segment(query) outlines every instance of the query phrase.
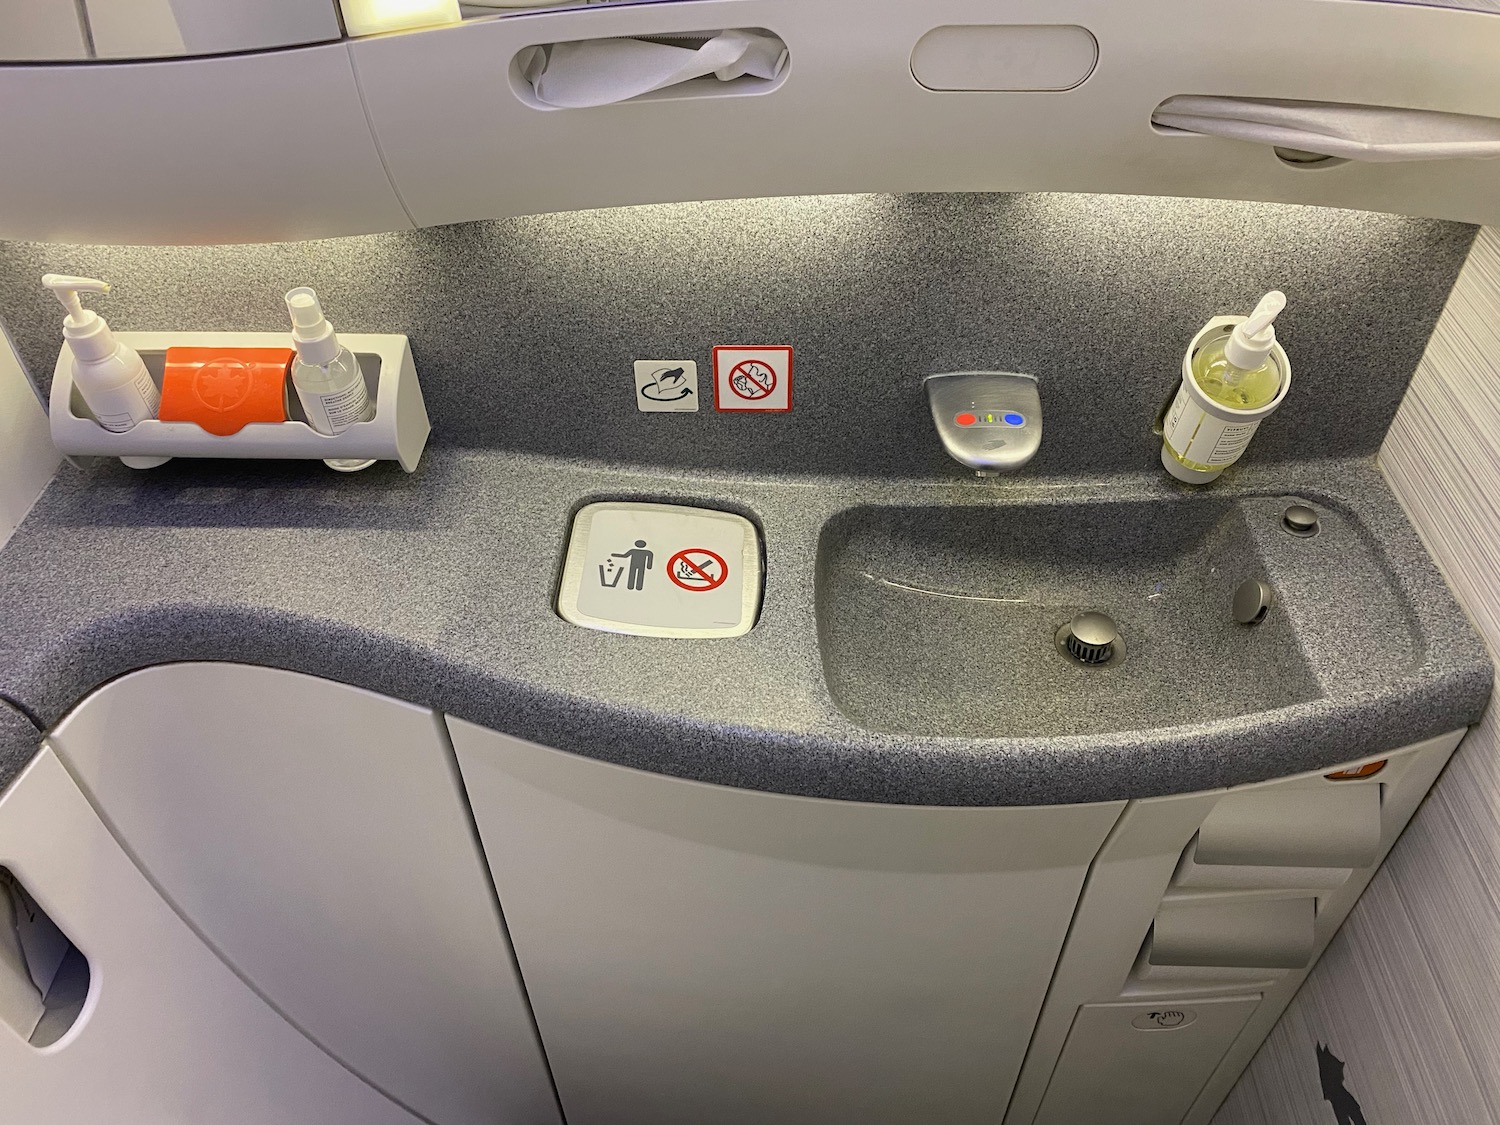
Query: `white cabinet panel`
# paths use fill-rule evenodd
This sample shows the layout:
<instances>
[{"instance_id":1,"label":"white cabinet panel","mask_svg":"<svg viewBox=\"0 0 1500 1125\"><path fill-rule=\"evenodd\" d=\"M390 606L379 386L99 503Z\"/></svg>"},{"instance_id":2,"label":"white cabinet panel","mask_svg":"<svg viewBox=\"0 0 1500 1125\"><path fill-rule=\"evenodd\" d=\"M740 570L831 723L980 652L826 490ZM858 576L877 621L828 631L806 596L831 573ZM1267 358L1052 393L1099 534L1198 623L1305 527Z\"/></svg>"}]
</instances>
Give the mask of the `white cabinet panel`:
<instances>
[{"instance_id":1,"label":"white cabinet panel","mask_svg":"<svg viewBox=\"0 0 1500 1125\"><path fill-rule=\"evenodd\" d=\"M1486 222L1500 221L1500 162L1480 160L1291 167L1264 145L1153 128L1150 117L1163 100L1183 93L1343 102L1500 117L1500 17L1412 5L1302 0L1257 0L1254 20L1245 20L1242 0L1008 0L823 0L684 0L669 4L613 5L467 23L423 32L350 41L350 51L393 179L418 225L621 204L832 193L978 190L1103 192L1311 203ZM791 54L784 81L762 94L712 82L687 96L652 96L585 110L539 107L519 92L513 59L530 46L599 37L705 33L725 28L764 28L785 40ZM913 77L927 53L916 48L935 28L998 26L1078 26L1098 44L1098 65L1069 90L933 90ZM1236 28L1236 50L1223 51L1225 26Z\"/></svg>"},{"instance_id":2,"label":"white cabinet panel","mask_svg":"<svg viewBox=\"0 0 1500 1125\"><path fill-rule=\"evenodd\" d=\"M1077 1013L1036 1125L1090 1125L1107 1120L1108 1125L1168 1125L1181 1119L1198 1092L1261 1000L1256 996L1208 999L1170 1007L1159 1004L1108 1004L1083 1006Z\"/></svg>"},{"instance_id":3,"label":"white cabinet panel","mask_svg":"<svg viewBox=\"0 0 1500 1125\"><path fill-rule=\"evenodd\" d=\"M580 758L450 719L456 750L570 1125L908 1125L919 1121L993 1124L1003 1113L1089 863L1120 813L1121 804L981 809L884 806L773 795L674 779Z\"/></svg>"},{"instance_id":4,"label":"white cabinet panel","mask_svg":"<svg viewBox=\"0 0 1500 1125\"><path fill-rule=\"evenodd\" d=\"M400 229L411 225L390 184L371 135L344 44L221 58L78 66L0 66L0 208L0 237L64 242L205 243L290 240Z\"/></svg>"},{"instance_id":5,"label":"white cabinet panel","mask_svg":"<svg viewBox=\"0 0 1500 1125\"><path fill-rule=\"evenodd\" d=\"M100 0L84 0L96 53L99 58L116 59L208 54L256 50L336 39L342 34L332 0Z\"/></svg>"},{"instance_id":6,"label":"white cabinet panel","mask_svg":"<svg viewBox=\"0 0 1500 1125\"><path fill-rule=\"evenodd\" d=\"M4 545L50 481L62 459L50 440L47 418L5 330L0 323L0 546Z\"/></svg>"},{"instance_id":7,"label":"white cabinet panel","mask_svg":"<svg viewBox=\"0 0 1500 1125\"><path fill-rule=\"evenodd\" d=\"M74 1027L51 1047L36 1049L0 1024L1 1115L5 1121L35 1125L285 1125L315 1121L320 1125L419 1125L415 1118L342 1067L265 1005L181 921L125 855L51 751L45 749L0 799L0 864L12 870L91 962L92 990Z\"/></svg>"},{"instance_id":8,"label":"white cabinet panel","mask_svg":"<svg viewBox=\"0 0 1500 1125\"><path fill-rule=\"evenodd\" d=\"M147 669L115 681L90 696L60 723L50 740L112 827L162 892L234 968L316 1042L387 1094L441 1125L534 1125L557 1122L556 1104L440 719L431 711L327 681L273 669L225 664L179 664Z\"/></svg>"},{"instance_id":9,"label":"white cabinet panel","mask_svg":"<svg viewBox=\"0 0 1500 1125\"><path fill-rule=\"evenodd\" d=\"M1342 923L1464 733L1455 731L1391 753L1383 770L1361 781L1331 781L1316 773L1229 789L1132 801L1093 866L1005 1120L1006 1125L1091 1125L1116 1088L1116 1070L1107 1064L1089 1068L1083 1060L1124 1001L1155 1007L1198 1009L1213 997L1262 995L1232 1019L1228 1009L1158 1101L1122 1102L1121 1121L1150 1120L1155 1125L1205 1125ZM1233 876L1222 888L1197 886L1214 867L1184 861L1209 825ZM1251 816L1257 810L1286 834L1285 848L1267 846ZM1325 859L1336 863L1361 858L1365 865L1352 869L1302 867ZM1318 805L1328 808L1326 832L1315 832ZM1167 1073L1168 1059L1130 1064ZM1152 1045L1127 1039L1122 1058ZM1080 1010L1088 1013L1084 1037L1075 1043ZM1307 872L1334 871L1338 879L1308 879ZM1369 815L1377 816L1373 847L1367 837Z\"/></svg>"},{"instance_id":10,"label":"white cabinet panel","mask_svg":"<svg viewBox=\"0 0 1500 1125\"><path fill-rule=\"evenodd\" d=\"M188 53L173 11L172 0L84 0L96 57L110 59L149 58L159 56L173 56Z\"/></svg>"},{"instance_id":11,"label":"white cabinet panel","mask_svg":"<svg viewBox=\"0 0 1500 1125\"><path fill-rule=\"evenodd\" d=\"M45 61L88 58L87 43L79 10L74 0L0 0L0 61Z\"/></svg>"}]
</instances>

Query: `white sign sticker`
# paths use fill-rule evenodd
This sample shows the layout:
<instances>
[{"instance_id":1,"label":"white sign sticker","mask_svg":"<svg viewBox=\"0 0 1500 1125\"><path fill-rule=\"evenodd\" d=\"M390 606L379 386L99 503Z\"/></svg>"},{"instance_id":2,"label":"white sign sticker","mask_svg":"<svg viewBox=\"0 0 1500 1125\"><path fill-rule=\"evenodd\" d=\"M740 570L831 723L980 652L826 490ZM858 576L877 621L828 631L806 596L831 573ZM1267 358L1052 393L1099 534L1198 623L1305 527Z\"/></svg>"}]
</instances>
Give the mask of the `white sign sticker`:
<instances>
[{"instance_id":1,"label":"white sign sticker","mask_svg":"<svg viewBox=\"0 0 1500 1125\"><path fill-rule=\"evenodd\" d=\"M647 635L734 636L749 630L759 595L758 533L748 519L729 513L670 505L604 502L587 506L575 519L558 607L565 619L594 628Z\"/></svg>"},{"instance_id":2,"label":"white sign sticker","mask_svg":"<svg viewBox=\"0 0 1500 1125\"><path fill-rule=\"evenodd\" d=\"M633 364L638 409L643 412L695 412L699 410L697 362L689 360L638 360Z\"/></svg>"},{"instance_id":3,"label":"white sign sticker","mask_svg":"<svg viewBox=\"0 0 1500 1125\"><path fill-rule=\"evenodd\" d=\"M792 346L741 347L721 346L713 349L715 384L715 408L721 411L785 412L791 410L792 362Z\"/></svg>"}]
</instances>

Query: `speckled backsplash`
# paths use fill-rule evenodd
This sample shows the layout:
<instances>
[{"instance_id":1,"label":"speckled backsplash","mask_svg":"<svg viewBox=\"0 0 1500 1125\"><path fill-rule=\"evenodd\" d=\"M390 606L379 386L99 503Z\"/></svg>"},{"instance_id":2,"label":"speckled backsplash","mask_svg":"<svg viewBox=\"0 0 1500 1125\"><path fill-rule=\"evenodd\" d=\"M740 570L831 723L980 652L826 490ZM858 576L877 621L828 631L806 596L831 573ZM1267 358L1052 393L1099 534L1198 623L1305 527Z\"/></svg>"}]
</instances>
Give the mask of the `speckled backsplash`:
<instances>
[{"instance_id":1,"label":"speckled backsplash","mask_svg":"<svg viewBox=\"0 0 1500 1125\"><path fill-rule=\"evenodd\" d=\"M1246 454L1250 461L1375 453L1476 233L1469 225L1366 213L1270 204L1057 194L816 197L667 205L551 215L326 241L225 247L100 247L0 242L0 311L33 375L48 383L59 340L61 311L37 282L47 270L105 277L117 290L92 304L119 330L284 330L283 292L301 283L315 286L338 329L409 334L438 442L691 468L909 476L958 474L933 434L920 382L928 373L977 368L1029 371L1041 381L1046 438L1030 472L1085 473L1153 466L1157 453L1150 425L1176 380L1185 343L1210 315L1248 311L1263 290L1280 286L1291 299L1279 333L1293 361L1294 389ZM790 414L719 414L711 409L711 348L717 344L792 344L796 401ZM709 408L697 414L640 414L634 406L633 359L696 359Z\"/></svg>"}]
</instances>

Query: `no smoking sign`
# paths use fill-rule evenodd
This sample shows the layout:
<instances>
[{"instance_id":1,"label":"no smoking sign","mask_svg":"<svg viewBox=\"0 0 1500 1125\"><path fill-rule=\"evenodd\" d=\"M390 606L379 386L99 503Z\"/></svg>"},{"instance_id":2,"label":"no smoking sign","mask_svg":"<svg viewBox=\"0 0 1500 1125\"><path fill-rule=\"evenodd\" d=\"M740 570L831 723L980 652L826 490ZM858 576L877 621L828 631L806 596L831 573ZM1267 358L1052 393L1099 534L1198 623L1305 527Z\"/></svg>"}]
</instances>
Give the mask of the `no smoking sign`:
<instances>
[{"instance_id":1,"label":"no smoking sign","mask_svg":"<svg viewBox=\"0 0 1500 1125\"><path fill-rule=\"evenodd\" d=\"M791 410L792 350L791 346L762 346L758 347L717 347L713 349L715 406L720 411L782 412Z\"/></svg>"},{"instance_id":2,"label":"no smoking sign","mask_svg":"<svg viewBox=\"0 0 1500 1125\"><path fill-rule=\"evenodd\" d=\"M668 578L679 588L693 592L706 592L714 590L723 584L728 575L728 565L721 555L705 548L693 548L677 552L670 558L667 569Z\"/></svg>"}]
</instances>

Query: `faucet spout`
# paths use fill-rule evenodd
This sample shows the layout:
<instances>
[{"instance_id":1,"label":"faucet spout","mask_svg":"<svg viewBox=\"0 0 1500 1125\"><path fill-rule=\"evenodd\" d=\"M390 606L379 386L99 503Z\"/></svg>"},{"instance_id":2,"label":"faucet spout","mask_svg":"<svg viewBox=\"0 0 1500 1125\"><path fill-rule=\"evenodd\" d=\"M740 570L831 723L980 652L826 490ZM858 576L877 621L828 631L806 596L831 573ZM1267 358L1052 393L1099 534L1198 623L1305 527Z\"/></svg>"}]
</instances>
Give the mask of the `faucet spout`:
<instances>
[{"instance_id":1,"label":"faucet spout","mask_svg":"<svg viewBox=\"0 0 1500 1125\"><path fill-rule=\"evenodd\" d=\"M1036 377L1012 372L958 372L928 376L924 382L935 426L947 454L983 477L1018 470L1034 457L1040 446L1042 431L1041 403Z\"/></svg>"}]
</instances>

